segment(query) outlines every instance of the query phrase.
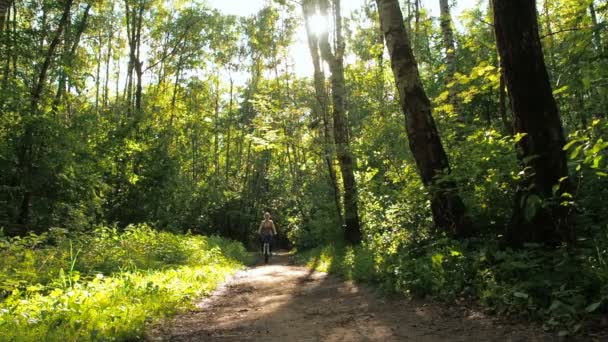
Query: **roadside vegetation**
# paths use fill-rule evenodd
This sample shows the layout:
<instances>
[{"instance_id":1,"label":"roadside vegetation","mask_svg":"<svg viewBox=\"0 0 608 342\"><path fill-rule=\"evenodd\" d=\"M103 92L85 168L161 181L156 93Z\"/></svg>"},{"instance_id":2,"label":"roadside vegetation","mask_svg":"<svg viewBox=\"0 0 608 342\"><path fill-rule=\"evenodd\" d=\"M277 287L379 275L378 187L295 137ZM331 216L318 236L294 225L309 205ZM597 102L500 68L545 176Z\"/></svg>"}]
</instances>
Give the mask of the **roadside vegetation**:
<instances>
[{"instance_id":1,"label":"roadside vegetation","mask_svg":"<svg viewBox=\"0 0 608 342\"><path fill-rule=\"evenodd\" d=\"M191 306L194 299L210 293L222 281L249 261L249 255L241 244L217 237L185 236L157 231L146 225L128 226L123 233L112 227L99 227L86 234L71 234L62 229L53 229L46 233L12 238L0 237L0 255L3 261L0 268L0 341L59 341L134 340L143 338L145 324L176 313Z\"/></svg>"},{"instance_id":2,"label":"roadside vegetation","mask_svg":"<svg viewBox=\"0 0 608 342\"><path fill-rule=\"evenodd\" d=\"M185 308L193 297L205 293L248 260L242 246L257 246L256 230L265 211L270 212L278 230L277 247L297 247L305 261L346 277L374 283L402 295L434 298L448 302L473 301L493 312L531 318L562 335L582 333L608 315L608 2L597 0L357 0L274 0L217 1L217 6L244 3L260 6L243 17L223 12L204 1L142 0L102 1L78 0L0 0L0 289L0 339L131 339L142 335L144 323Z\"/></svg>"}]
</instances>

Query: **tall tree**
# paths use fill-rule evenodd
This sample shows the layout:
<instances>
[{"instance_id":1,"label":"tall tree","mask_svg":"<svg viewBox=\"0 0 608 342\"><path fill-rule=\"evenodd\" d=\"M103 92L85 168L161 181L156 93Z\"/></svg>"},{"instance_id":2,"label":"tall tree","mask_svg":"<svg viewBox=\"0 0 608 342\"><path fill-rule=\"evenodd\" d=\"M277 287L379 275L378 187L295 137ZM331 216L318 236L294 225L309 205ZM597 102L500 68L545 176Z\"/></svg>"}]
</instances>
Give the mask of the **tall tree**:
<instances>
[{"instance_id":1,"label":"tall tree","mask_svg":"<svg viewBox=\"0 0 608 342\"><path fill-rule=\"evenodd\" d=\"M448 174L450 170L449 162L441 142L431 111L431 104L426 94L421 81L416 61L412 50L409 36L405 28L402 13L397 0L376 0L382 29L388 49L402 109L405 115L407 132L409 139L409 144L424 184L428 186L431 193L431 207L434 221L438 228L453 236L458 237L466 235L469 231L470 227L465 215L465 207L453 182L441 180L441 176Z\"/></svg>"},{"instance_id":2,"label":"tall tree","mask_svg":"<svg viewBox=\"0 0 608 342\"><path fill-rule=\"evenodd\" d=\"M18 147L17 157L18 159L18 167L23 191L21 203L18 214L17 223L25 225L29 223L31 202L34 195L34 187L31 179L37 157L38 158L35 140L35 129L34 122L31 118L39 116L39 106L55 55L56 51L60 44L64 31L70 20L70 14L73 2L72 0L66 0L64 4L57 28L50 43L38 72L35 76L35 81L31 92L30 111L30 120L27 120Z\"/></svg>"},{"instance_id":3,"label":"tall tree","mask_svg":"<svg viewBox=\"0 0 608 342\"><path fill-rule=\"evenodd\" d=\"M343 60L344 58L345 44L343 39L340 0L332 0L333 8L335 49L333 51L329 40L329 31L323 32L320 36L319 42L322 58L328 63L331 74L332 100L333 108L334 138L336 145L337 156L340 164L344 189L344 202L345 238L348 243L359 243L361 239L361 231L358 212L356 181L354 175L355 162L350 147L347 117L346 94L346 85ZM318 0L320 14L325 17L329 17L329 0Z\"/></svg>"},{"instance_id":4,"label":"tall tree","mask_svg":"<svg viewBox=\"0 0 608 342\"><path fill-rule=\"evenodd\" d=\"M128 38L129 52L127 91L128 112L130 113L133 101L133 71L135 71L136 78L135 91L135 107L136 111L140 111L141 107L143 84L142 86L143 66L143 62L141 58L142 29L144 12L149 4L148 0L136 0L134 4L129 3L134 0L125 0L125 10L127 34Z\"/></svg>"},{"instance_id":5,"label":"tall tree","mask_svg":"<svg viewBox=\"0 0 608 342\"><path fill-rule=\"evenodd\" d=\"M0 35L1 37L5 25L4 23L7 18L9 10L10 6L11 8L12 2L14 0L0 0Z\"/></svg>"},{"instance_id":6,"label":"tall tree","mask_svg":"<svg viewBox=\"0 0 608 342\"><path fill-rule=\"evenodd\" d=\"M332 140L331 127L329 120L329 107L327 90L325 84L325 75L321 66L321 61L319 53L319 38L312 30L310 19L315 13L315 0L305 0L302 4L309 49L314 67L314 84L316 99L314 108L317 117L322 123L322 127L321 136L323 137L324 153L324 159L333 191L334 199L340 224L343 224L342 211L340 200L340 194L334 162L334 144Z\"/></svg>"},{"instance_id":7,"label":"tall tree","mask_svg":"<svg viewBox=\"0 0 608 342\"><path fill-rule=\"evenodd\" d=\"M593 1L591 1L589 7L590 16L591 16L593 35L593 40L595 47L596 50L601 54L603 49L602 48L602 41L601 32L602 28L599 24L597 18L597 16L595 6Z\"/></svg>"},{"instance_id":8,"label":"tall tree","mask_svg":"<svg viewBox=\"0 0 608 342\"><path fill-rule=\"evenodd\" d=\"M454 76L456 71L455 48L456 50L454 39L454 32L452 28L452 20L450 10L449 0L439 0L441 17L440 18L440 25L442 33L445 52L446 75L445 82L448 89L448 103L452 106L452 110L457 114L460 121L464 121L464 117L461 112L457 107L457 102L455 88L452 83L454 80Z\"/></svg>"},{"instance_id":9,"label":"tall tree","mask_svg":"<svg viewBox=\"0 0 608 342\"><path fill-rule=\"evenodd\" d=\"M524 168L525 174L516 194L512 220L507 236L512 243L517 244L528 241L541 242L553 242L573 239L573 231L570 208L560 205L559 196L569 189L568 172L565 155L563 148L565 141L559 114L549 81L538 31L537 12L535 2L526 0L493 0L494 18L497 43L513 112L515 131L521 138L518 142L518 156Z\"/></svg>"}]
</instances>

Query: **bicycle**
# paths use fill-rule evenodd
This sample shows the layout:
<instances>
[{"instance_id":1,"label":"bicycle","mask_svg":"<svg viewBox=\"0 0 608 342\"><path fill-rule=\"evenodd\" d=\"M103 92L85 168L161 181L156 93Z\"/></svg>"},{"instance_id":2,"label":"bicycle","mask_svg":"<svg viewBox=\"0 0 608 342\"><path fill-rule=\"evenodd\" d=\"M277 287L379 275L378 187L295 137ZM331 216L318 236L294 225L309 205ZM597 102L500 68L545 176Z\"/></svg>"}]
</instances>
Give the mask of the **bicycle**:
<instances>
[{"instance_id":1,"label":"bicycle","mask_svg":"<svg viewBox=\"0 0 608 342\"><path fill-rule=\"evenodd\" d=\"M265 264L268 264L270 255L270 247L271 235L262 235L263 245L263 250L262 252L264 256L264 260Z\"/></svg>"}]
</instances>

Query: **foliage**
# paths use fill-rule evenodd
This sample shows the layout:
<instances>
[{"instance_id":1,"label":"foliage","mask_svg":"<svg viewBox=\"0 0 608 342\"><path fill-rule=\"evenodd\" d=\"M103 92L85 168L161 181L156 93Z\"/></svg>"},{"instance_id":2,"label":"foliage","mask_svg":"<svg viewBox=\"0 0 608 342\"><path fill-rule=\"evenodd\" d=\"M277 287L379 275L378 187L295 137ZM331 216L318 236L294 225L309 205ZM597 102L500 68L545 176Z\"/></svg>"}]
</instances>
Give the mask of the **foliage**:
<instances>
[{"instance_id":1,"label":"foliage","mask_svg":"<svg viewBox=\"0 0 608 342\"><path fill-rule=\"evenodd\" d=\"M1 254L4 261L0 273L1 294L3 299L0 303L0 339L11 341L27 341L38 340L61 341L98 340L128 340L141 338L146 323L177 312L190 305L193 298L210 293L223 279L249 261L249 255L241 244L217 237L189 235L184 236L156 231L145 225L129 226L123 233L108 227L98 227L93 234L68 234L59 228L40 235L32 234L23 238L2 238Z\"/></svg>"},{"instance_id":2,"label":"foliage","mask_svg":"<svg viewBox=\"0 0 608 342\"><path fill-rule=\"evenodd\" d=\"M146 316L161 316L199 291L192 287L197 277L210 286L238 265L231 260L214 264L216 245L224 255L243 260L243 248L215 237L179 236L167 232L186 232L227 237L252 245L262 212L270 211L279 231L279 245L311 250L321 267L351 279L376 282L399 293L453 300L475 298L497 312L520 313L543 320L547 327L575 331L588 314L605 312L608 175L608 108L607 5L597 0L547 0L538 4L539 29L548 71L566 135L573 190L560 201L575 208L579 245L550 249L531 245L519 251L504 249L501 238L510 220L521 170L514 146L522 134L512 136L508 94L501 92L501 75L489 1L480 1L454 18L455 38L454 77L449 79L439 20L422 1L401 0L425 91L432 100L434 117L451 166L451 175L441 180L454 183L476 228L470 241L449 241L436 232L430 213L429 188L422 185L409 144L378 22L374 0L344 18L346 96L349 138L358 192L358 207L364 235L363 247L341 248L341 205L342 181L332 142L333 123L315 111L319 104L312 75L302 75L292 58L302 21L295 1L269 1L257 13L244 17L226 15L200 2L157 0L111 2L18 0L0 16L0 160L0 226L7 237L1 239L0 294L5 301L1 331L16 335L20 328L34 335L63 339L62 330L82 339L139 336ZM93 307L104 308L97 319ZM174 285L177 276L188 280ZM14 315L15 309L32 317Z\"/></svg>"}]
</instances>

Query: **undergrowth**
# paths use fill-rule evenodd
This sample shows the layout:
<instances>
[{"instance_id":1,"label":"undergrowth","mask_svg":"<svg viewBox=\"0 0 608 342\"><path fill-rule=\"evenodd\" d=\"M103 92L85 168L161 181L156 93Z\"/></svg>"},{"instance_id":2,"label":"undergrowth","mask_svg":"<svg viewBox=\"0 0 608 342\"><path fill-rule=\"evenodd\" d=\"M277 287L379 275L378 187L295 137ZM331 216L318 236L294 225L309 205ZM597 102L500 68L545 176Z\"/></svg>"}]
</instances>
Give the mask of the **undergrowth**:
<instances>
[{"instance_id":1,"label":"undergrowth","mask_svg":"<svg viewBox=\"0 0 608 342\"><path fill-rule=\"evenodd\" d=\"M249 262L249 256L241 244L223 238L173 234L154 230L145 225L131 226L121 233L116 228L98 227L93 234L73 235L57 228L45 234L11 238L0 237L0 257L4 260L0 267L0 341L78 341L89 340L116 341L142 339L146 322L170 315L189 306L193 298L209 293L227 276Z\"/></svg>"},{"instance_id":2,"label":"undergrowth","mask_svg":"<svg viewBox=\"0 0 608 342\"><path fill-rule=\"evenodd\" d=\"M488 311L500 314L511 314L541 322L546 330L556 331L560 335L569 335L581 332L585 323L608 312L608 234L589 241L581 241L575 252L565 247L549 250L539 245L530 244L520 250L502 249L495 242L484 240L455 241L443 238L414 243L403 243L395 249L368 246L344 247L333 245L298 252L297 261L314 269L340 275L346 279L375 284L389 291L411 297L425 297L447 302L474 301L484 306Z\"/></svg>"}]
</instances>

